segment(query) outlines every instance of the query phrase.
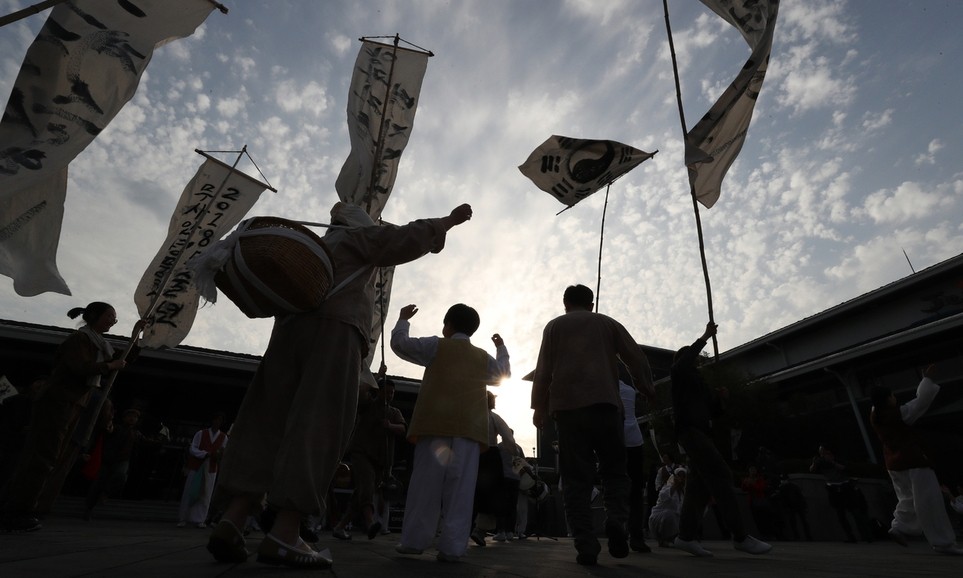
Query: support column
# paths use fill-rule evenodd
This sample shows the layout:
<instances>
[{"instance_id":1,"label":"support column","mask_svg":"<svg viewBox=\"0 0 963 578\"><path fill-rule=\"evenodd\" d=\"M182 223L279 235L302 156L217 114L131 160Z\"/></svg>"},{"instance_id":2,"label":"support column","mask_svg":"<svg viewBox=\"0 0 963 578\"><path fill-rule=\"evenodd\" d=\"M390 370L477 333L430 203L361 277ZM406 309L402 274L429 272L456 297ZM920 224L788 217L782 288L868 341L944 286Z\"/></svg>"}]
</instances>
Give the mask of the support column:
<instances>
[{"instance_id":1,"label":"support column","mask_svg":"<svg viewBox=\"0 0 963 578\"><path fill-rule=\"evenodd\" d=\"M869 461L874 464L878 463L874 449L856 399L856 388L857 382L851 371L847 371L844 376L830 368L824 370L831 374L844 386L860 432L866 449Z\"/></svg>"}]
</instances>

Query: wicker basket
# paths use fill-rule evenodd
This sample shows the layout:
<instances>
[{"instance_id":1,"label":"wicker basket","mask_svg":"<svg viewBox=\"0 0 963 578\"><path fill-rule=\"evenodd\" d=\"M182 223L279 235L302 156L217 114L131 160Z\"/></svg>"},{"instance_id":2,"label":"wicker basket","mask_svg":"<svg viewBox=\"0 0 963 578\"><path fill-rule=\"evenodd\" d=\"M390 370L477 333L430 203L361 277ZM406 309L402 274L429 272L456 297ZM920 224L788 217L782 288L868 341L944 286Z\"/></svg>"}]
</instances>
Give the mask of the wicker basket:
<instances>
[{"instance_id":1,"label":"wicker basket","mask_svg":"<svg viewBox=\"0 0 963 578\"><path fill-rule=\"evenodd\" d=\"M239 234L230 259L215 277L215 284L220 291L235 303L244 314L251 318L261 318L310 311L318 308L326 297L334 277L332 258L322 239L302 225L279 217L256 217L246 222L246 228Z\"/></svg>"}]
</instances>

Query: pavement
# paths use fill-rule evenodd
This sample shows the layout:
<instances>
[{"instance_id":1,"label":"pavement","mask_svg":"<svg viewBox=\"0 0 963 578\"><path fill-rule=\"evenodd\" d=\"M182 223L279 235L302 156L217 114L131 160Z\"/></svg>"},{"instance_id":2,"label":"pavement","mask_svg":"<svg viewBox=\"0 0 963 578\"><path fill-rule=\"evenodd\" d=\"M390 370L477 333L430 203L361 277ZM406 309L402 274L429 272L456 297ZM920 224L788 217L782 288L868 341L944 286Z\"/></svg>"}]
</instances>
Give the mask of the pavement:
<instances>
[{"instance_id":1,"label":"pavement","mask_svg":"<svg viewBox=\"0 0 963 578\"><path fill-rule=\"evenodd\" d=\"M697 558L673 549L653 547L652 554L631 553L626 559L610 558L604 546L596 567L577 566L571 538L534 538L498 543L489 538L488 547L470 546L467 555L458 563L437 562L434 549L420 556L405 556L395 552L399 534L382 535L371 541L359 533L350 541L339 541L326 533L317 544L318 549L330 548L335 563L330 570L294 570L257 563L252 555L245 564L216 564L205 548L209 530L175 527L174 523L128 519L96 519L86 522L77 517L59 515L46 519L42 530L24 534L0 534L0 576L7 578L54 577L147 577L184 578L230 576L251 577L295 576L317 574L347 577L423 578L458 576L500 576L564 578L580 576L616 577L629 575L679 577L703 576L774 577L817 576L821 578L863 576L886 577L945 577L963 574L963 556L935 554L923 540L914 540L905 548L888 541L852 544L831 542L776 542L770 555L754 556L735 551L729 541L707 541L702 544L716 554L713 558ZM263 536L256 532L247 537L248 550L255 551Z\"/></svg>"}]
</instances>

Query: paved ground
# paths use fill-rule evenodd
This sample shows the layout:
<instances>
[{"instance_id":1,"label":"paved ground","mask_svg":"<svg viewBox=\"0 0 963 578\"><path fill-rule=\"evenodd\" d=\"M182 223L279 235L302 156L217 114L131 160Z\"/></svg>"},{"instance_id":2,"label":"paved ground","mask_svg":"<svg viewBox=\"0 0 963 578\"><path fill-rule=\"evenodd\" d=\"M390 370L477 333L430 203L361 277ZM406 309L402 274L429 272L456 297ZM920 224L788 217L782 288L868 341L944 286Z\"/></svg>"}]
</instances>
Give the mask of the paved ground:
<instances>
[{"instance_id":1,"label":"paved ground","mask_svg":"<svg viewBox=\"0 0 963 578\"><path fill-rule=\"evenodd\" d=\"M923 541L912 542L907 549L888 542L851 544L824 542L779 542L770 555L755 557L734 551L728 542L707 541L705 545L716 552L713 559L699 559L671 549L658 549L651 554L632 554L627 558L616 561L603 552L596 567L589 568L576 565L571 540L532 539L492 544L484 548L472 545L463 562L455 564L436 562L433 550L419 557L406 557L394 552L397 533L369 541L360 536L349 542L339 541L324 535L318 545L330 548L335 562L332 570L307 572L273 567L255 562L252 556L246 564L228 565L215 563L204 548L208 531L194 528L180 529L169 523L128 520L97 520L86 522L69 516L48 519L43 530L28 534L0 534L0 577L13 578L77 576L182 578L228 576L271 577L320 573L346 577L425 578L436 576L507 576L564 578L576 576L614 577L627 575L689 577L693 576L776 577L817 576L821 578L863 576L947 577L963 575L963 557L934 554ZM262 535L255 533L248 537L248 547L255 550Z\"/></svg>"}]
</instances>

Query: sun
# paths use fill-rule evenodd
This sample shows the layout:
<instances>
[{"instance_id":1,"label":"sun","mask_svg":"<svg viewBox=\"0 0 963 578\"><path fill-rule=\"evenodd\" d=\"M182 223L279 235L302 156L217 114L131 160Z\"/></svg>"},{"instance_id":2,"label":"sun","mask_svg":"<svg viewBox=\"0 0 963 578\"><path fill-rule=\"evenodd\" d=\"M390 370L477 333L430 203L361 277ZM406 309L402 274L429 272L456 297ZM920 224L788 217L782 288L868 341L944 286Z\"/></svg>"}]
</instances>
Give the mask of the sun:
<instances>
[{"instance_id":1,"label":"sun","mask_svg":"<svg viewBox=\"0 0 963 578\"><path fill-rule=\"evenodd\" d=\"M536 429L532 423L532 412L530 408L531 382L516 378L503 379L498 386L492 386L488 388L496 397L494 412L504 419L513 432L516 442L523 450L527 457L532 457L535 451L536 441Z\"/></svg>"}]
</instances>

